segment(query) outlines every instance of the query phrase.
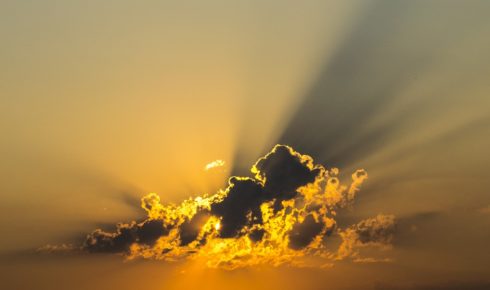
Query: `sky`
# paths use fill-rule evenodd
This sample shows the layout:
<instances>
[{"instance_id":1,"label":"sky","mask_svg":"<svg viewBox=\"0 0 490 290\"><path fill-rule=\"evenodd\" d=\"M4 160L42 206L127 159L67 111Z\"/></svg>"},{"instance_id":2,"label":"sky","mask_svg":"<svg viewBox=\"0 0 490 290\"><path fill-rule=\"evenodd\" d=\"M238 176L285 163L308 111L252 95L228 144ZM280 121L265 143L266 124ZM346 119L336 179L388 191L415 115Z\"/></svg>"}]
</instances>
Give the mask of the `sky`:
<instances>
[{"instance_id":1,"label":"sky","mask_svg":"<svg viewBox=\"0 0 490 290\"><path fill-rule=\"evenodd\" d=\"M0 288L4 289L231 289L488 289L490 285L490 153L490 2L483 0L438 0L256 1L252 0L168 1L5 1L0 1L0 203Z\"/></svg>"}]
</instances>

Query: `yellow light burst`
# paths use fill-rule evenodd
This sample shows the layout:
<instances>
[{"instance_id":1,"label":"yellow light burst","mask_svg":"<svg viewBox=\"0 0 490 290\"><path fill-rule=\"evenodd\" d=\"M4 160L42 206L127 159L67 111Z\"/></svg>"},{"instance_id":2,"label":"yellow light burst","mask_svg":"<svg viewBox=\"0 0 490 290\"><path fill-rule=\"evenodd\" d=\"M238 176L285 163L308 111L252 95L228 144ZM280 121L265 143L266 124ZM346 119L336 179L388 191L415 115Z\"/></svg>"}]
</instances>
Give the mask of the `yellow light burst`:
<instances>
[{"instance_id":1,"label":"yellow light burst","mask_svg":"<svg viewBox=\"0 0 490 290\"><path fill-rule=\"evenodd\" d=\"M221 225L219 221L214 225L216 226L214 226L216 231L219 231L221 227Z\"/></svg>"}]
</instances>

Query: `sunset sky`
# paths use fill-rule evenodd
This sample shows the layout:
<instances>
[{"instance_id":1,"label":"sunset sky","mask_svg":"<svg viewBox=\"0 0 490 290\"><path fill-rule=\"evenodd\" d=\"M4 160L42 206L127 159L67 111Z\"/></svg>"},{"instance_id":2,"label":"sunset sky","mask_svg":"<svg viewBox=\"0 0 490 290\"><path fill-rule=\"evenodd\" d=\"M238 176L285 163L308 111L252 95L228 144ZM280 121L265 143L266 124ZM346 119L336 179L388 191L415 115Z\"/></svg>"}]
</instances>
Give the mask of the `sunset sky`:
<instances>
[{"instance_id":1,"label":"sunset sky","mask_svg":"<svg viewBox=\"0 0 490 290\"><path fill-rule=\"evenodd\" d=\"M490 35L490 0L343 0L267 1L245 0L131 1L32 1L4 0L0 4L0 289L12 290L103 289L330 289L423 290L490 289Z\"/></svg>"}]
</instances>

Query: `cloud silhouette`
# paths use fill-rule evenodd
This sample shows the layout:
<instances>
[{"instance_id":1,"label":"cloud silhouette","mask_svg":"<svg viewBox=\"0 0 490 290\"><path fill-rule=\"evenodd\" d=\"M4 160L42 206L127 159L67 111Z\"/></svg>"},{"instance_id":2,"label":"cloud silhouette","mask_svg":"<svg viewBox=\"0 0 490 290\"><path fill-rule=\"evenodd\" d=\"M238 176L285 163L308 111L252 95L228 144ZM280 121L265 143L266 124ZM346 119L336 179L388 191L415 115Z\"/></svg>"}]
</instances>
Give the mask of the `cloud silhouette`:
<instances>
[{"instance_id":1,"label":"cloud silhouette","mask_svg":"<svg viewBox=\"0 0 490 290\"><path fill-rule=\"evenodd\" d=\"M356 224L348 228L340 233L343 241L339 248L338 255L340 259L348 257L353 257L355 261L360 262L388 261L391 259L383 258L381 259L360 257L359 249L365 247L369 246L373 247L390 248L392 245L396 229L395 215L378 214L376 217L363 220Z\"/></svg>"},{"instance_id":2,"label":"cloud silhouette","mask_svg":"<svg viewBox=\"0 0 490 290\"><path fill-rule=\"evenodd\" d=\"M352 258L373 261L371 257L362 257L356 249L361 246L372 245L390 245L393 239L395 222L394 216L382 215L362 221L345 229L338 228L336 219L337 211L352 203L360 187L369 175L362 169L353 173L351 185L341 185L338 168L327 169L321 165L315 164L311 157L297 152L287 145L276 145L270 152L256 162L251 169L252 177L231 177L226 188L212 195L204 195L188 199L178 205L161 203L160 197L153 192L142 198L141 207L147 212L148 218L140 222L119 223L113 233L98 229L89 234L80 249L90 253L123 253L128 259L145 258L172 261L183 259L205 257L208 266L231 269L259 264L309 266L321 266L339 259ZM343 241L339 249L331 248L327 238L332 236L341 237Z\"/></svg>"}]
</instances>

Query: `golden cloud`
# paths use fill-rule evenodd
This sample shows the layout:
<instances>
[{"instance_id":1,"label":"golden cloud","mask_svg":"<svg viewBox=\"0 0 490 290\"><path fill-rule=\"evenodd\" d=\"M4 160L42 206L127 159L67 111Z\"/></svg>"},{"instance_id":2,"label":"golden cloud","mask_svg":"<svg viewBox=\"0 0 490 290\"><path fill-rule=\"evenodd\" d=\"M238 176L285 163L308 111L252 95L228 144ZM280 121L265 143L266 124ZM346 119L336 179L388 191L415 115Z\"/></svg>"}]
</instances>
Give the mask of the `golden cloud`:
<instances>
[{"instance_id":1,"label":"golden cloud","mask_svg":"<svg viewBox=\"0 0 490 290\"><path fill-rule=\"evenodd\" d=\"M226 188L212 195L204 195L187 199L180 204L164 204L156 193L150 193L142 198L141 207L148 213L144 221L118 224L115 232L108 232L98 229L88 235L80 250L92 253L122 253L129 260L140 258L168 261L204 258L208 266L229 269L265 264L275 266L284 265L329 268L334 261L350 258L354 261L376 261L373 257L362 257L356 249L369 246L390 245L393 238L395 219L392 215L380 215L344 229L339 228L336 220L337 212L352 203L362 184L368 177L366 170L358 170L352 174L352 181L348 186L340 183L338 168L329 169L315 163L311 157L297 152L287 145L276 145L271 152L258 160L251 168L252 177L231 177ZM329 239L335 237L343 239L341 245L336 250L329 247Z\"/></svg>"}]
</instances>

